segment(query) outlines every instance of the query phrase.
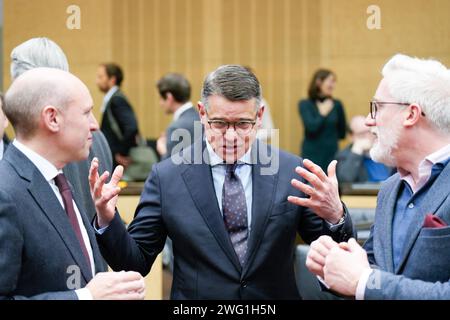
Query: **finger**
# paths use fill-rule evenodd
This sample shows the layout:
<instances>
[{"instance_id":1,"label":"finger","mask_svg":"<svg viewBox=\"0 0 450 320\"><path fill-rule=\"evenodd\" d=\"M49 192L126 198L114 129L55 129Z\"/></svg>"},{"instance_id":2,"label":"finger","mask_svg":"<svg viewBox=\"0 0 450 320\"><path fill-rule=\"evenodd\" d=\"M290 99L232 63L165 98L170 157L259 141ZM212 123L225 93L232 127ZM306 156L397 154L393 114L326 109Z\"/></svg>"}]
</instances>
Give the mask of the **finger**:
<instances>
[{"instance_id":1,"label":"finger","mask_svg":"<svg viewBox=\"0 0 450 320\"><path fill-rule=\"evenodd\" d=\"M309 198L303 198L292 196L288 196L287 200L291 203L292 203L296 205L310 208L314 210L316 208L315 206L315 202L314 202Z\"/></svg>"},{"instance_id":2,"label":"finger","mask_svg":"<svg viewBox=\"0 0 450 320\"><path fill-rule=\"evenodd\" d=\"M113 187L108 189L108 190L102 192L102 195L99 201L100 204L105 204L109 202L109 201L120 194L121 188L117 186L118 187Z\"/></svg>"},{"instance_id":3,"label":"finger","mask_svg":"<svg viewBox=\"0 0 450 320\"><path fill-rule=\"evenodd\" d=\"M308 159L304 159L303 162L304 167L314 174L322 181L326 181L327 179L327 177L325 173L320 166L316 165L315 163Z\"/></svg>"},{"instance_id":4,"label":"finger","mask_svg":"<svg viewBox=\"0 0 450 320\"><path fill-rule=\"evenodd\" d=\"M111 185L116 186L122 178L124 169L123 166L119 165L115 168L115 169L111 178L111 182L110 180Z\"/></svg>"},{"instance_id":5,"label":"finger","mask_svg":"<svg viewBox=\"0 0 450 320\"><path fill-rule=\"evenodd\" d=\"M145 284L142 278L138 280L121 282L116 287L117 291L120 295L122 293L135 292L142 292L142 289L145 288Z\"/></svg>"},{"instance_id":6,"label":"finger","mask_svg":"<svg viewBox=\"0 0 450 320\"><path fill-rule=\"evenodd\" d=\"M308 258L312 260L316 263L324 267L325 263L326 252L323 256L319 251L311 250L310 250L308 254Z\"/></svg>"},{"instance_id":7,"label":"finger","mask_svg":"<svg viewBox=\"0 0 450 320\"><path fill-rule=\"evenodd\" d=\"M101 198L103 189L103 187L109 175L109 171L105 171L97 180L95 183L94 188L94 194L95 198Z\"/></svg>"},{"instance_id":8,"label":"finger","mask_svg":"<svg viewBox=\"0 0 450 320\"><path fill-rule=\"evenodd\" d=\"M307 195L312 196L316 194L316 193L315 189L308 185L304 183L303 183L296 179L292 179L291 181L291 185L297 189L301 191Z\"/></svg>"},{"instance_id":9,"label":"finger","mask_svg":"<svg viewBox=\"0 0 450 320\"><path fill-rule=\"evenodd\" d=\"M323 183L321 179L315 174L309 171L302 167L297 167L295 170L297 174L298 174L311 184L314 188L318 189L322 189L323 187Z\"/></svg>"},{"instance_id":10,"label":"finger","mask_svg":"<svg viewBox=\"0 0 450 320\"><path fill-rule=\"evenodd\" d=\"M334 160L328 165L327 171L328 173L328 177L333 180L333 181L337 183L338 182L336 172L337 162L338 161Z\"/></svg>"},{"instance_id":11,"label":"finger","mask_svg":"<svg viewBox=\"0 0 450 320\"><path fill-rule=\"evenodd\" d=\"M119 271L121 272L116 272L114 273L119 280L122 281L133 281L143 279L142 275L140 273L133 271Z\"/></svg>"},{"instance_id":12,"label":"finger","mask_svg":"<svg viewBox=\"0 0 450 320\"><path fill-rule=\"evenodd\" d=\"M89 172L89 181L91 192L94 188L95 183L98 178L98 171L99 163L97 158L95 156L91 162L91 164Z\"/></svg>"},{"instance_id":13,"label":"finger","mask_svg":"<svg viewBox=\"0 0 450 320\"><path fill-rule=\"evenodd\" d=\"M325 245L320 242L316 241L311 244L311 248L312 250L317 252L317 254L321 254L320 255L325 257L329 252L331 248L326 247Z\"/></svg>"},{"instance_id":14,"label":"finger","mask_svg":"<svg viewBox=\"0 0 450 320\"><path fill-rule=\"evenodd\" d=\"M305 265L308 269L309 270L313 273L317 275L322 275L323 273L323 269L324 265L319 264L315 262L315 261L311 259L307 259L305 263Z\"/></svg>"},{"instance_id":15,"label":"finger","mask_svg":"<svg viewBox=\"0 0 450 320\"><path fill-rule=\"evenodd\" d=\"M333 240L330 236L322 236L318 239L319 241L319 242L329 250L331 250L333 248L338 246L338 243Z\"/></svg>"}]
</instances>

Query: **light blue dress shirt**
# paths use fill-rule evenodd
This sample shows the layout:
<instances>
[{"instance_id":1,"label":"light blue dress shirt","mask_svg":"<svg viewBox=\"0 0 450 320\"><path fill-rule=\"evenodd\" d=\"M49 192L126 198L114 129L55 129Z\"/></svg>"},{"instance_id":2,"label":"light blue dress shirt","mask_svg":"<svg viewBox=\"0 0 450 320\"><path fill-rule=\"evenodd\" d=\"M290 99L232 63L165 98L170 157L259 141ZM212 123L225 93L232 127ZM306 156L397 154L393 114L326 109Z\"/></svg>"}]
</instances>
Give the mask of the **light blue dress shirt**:
<instances>
[{"instance_id":1,"label":"light blue dress shirt","mask_svg":"<svg viewBox=\"0 0 450 320\"><path fill-rule=\"evenodd\" d=\"M251 153L251 147L244 156L237 161L238 164L236 168L235 173L240 179L244 189L247 208L248 231L250 235L252 216L252 176ZM226 172L226 166L223 159L221 158L214 152L212 147L206 139L206 144L211 168L215 192L219 207L223 216L222 207L222 193Z\"/></svg>"}]
</instances>

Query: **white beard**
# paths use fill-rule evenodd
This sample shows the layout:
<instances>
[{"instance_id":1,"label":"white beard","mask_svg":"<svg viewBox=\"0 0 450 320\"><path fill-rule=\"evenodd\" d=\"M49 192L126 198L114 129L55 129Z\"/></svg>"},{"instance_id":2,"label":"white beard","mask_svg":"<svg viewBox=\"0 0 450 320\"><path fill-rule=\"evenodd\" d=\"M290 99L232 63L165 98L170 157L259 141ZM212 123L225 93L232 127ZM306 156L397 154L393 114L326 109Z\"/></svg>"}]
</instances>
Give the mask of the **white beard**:
<instances>
[{"instance_id":1,"label":"white beard","mask_svg":"<svg viewBox=\"0 0 450 320\"><path fill-rule=\"evenodd\" d=\"M376 142L370 151L370 155L372 159L376 162L382 163L388 166L393 167L397 167L397 162L392 154L395 148L396 149L400 134L401 126L391 128L383 127L382 132L378 129L380 128L376 127L371 131L376 133L377 138Z\"/></svg>"}]
</instances>

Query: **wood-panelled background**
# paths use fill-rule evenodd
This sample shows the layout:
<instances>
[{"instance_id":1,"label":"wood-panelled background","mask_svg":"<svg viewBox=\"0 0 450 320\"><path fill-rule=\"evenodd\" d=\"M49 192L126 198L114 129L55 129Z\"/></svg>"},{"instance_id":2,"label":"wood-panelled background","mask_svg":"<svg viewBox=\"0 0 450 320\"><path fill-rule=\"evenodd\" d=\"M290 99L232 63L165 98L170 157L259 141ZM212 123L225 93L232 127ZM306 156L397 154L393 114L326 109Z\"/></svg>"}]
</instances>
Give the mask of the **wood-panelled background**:
<instances>
[{"instance_id":1,"label":"wood-panelled background","mask_svg":"<svg viewBox=\"0 0 450 320\"><path fill-rule=\"evenodd\" d=\"M280 146L297 154L302 136L302 129L297 109L297 101L306 95L306 89L312 73L319 67L332 68L338 75L337 97L343 101L348 116L367 113L367 102L373 94L380 77L380 69L388 58L398 52L423 57L435 57L450 66L450 0L355 0L4 0L4 82L6 89L9 84L9 54L12 48L31 37L46 36L59 43L68 56L72 72L79 76L89 87L96 103L96 114L99 119L102 96L95 85L95 74L98 63L112 60L122 65L125 75L123 89L130 99L139 118L141 130L147 137L157 137L172 119L159 109L155 83L164 73L175 71L185 74L192 82L194 103L198 100L202 81L206 74L222 64L235 63L251 66L261 81L265 98L269 103L276 126L280 129ZM81 30L66 29L67 6L77 4L81 10ZM369 15L366 11L370 4L377 4L381 10L381 30L369 30L365 24Z\"/></svg>"}]
</instances>

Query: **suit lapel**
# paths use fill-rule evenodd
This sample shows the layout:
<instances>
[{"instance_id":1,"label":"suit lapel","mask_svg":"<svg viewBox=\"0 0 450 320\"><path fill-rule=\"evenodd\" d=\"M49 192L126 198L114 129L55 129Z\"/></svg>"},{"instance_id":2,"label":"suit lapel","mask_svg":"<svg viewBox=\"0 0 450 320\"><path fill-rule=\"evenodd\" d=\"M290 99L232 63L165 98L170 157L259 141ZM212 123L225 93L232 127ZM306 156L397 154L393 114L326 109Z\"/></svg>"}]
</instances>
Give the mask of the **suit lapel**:
<instances>
[{"instance_id":1,"label":"suit lapel","mask_svg":"<svg viewBox=\"0 0 450 320\"><path fill-rule=\"evenodd\" d=\"M376 215L382 215L380 218L382 224L380 230L374 240L378 242L377 248L379 248L384 254L385 270L392 273L394 272L394 267L392 247L392 229L393 219L395 211L397 200L398 193L401 185L403 181L399 179L394 182L392 187L387 192L388 194L385 201L381 202L381 206L377 210Z\"/></svg>"},{"instance_id":2,"label":"suit lapel","mask_svg":"<svg viewBox=\"0 0 450 320\"><path fill-rule=\"evenodd\" d=\"M407 234L411 236L407 239L403 249L402 256L395 272L398 274L402 268L422 228L426 214L430 213L435 214L438 209L449 195L450 191L448 187L448 182L450 178L450 165L446 165L446 166L434 182L428 191L425 199L423 199L417 209L417 213L409 226Z\"/></svg>"},{"instance_id":3,"label":"suit lapel","mask_svg":"<svg viewBox=\"0 0 450 320\"><path fill-rule=\"evenodd\" d=\"M239 272L242 270L238 259L223 221L222 215L220 211L215 193L210 165L203 162L200 164L187 164L186 169L182 174L183 179L190 194L197 208L222 249Z\"/></svg>"},{"instance_id":4,"label":"suit lapel","mask_svg":"<svg viewBox=\"0 0 450 320\"><path fill-rule=\"evenodd\" d=\"M75 234L64 210L50 186L39 171L28 158L12 145L9 150L7 159L15 169L18 174L24 179L29 181L28 190L50 223L55 229L68 249L74 260L80 268L85 281L88 282L92 277L90 269L80 248ZM32 214L39 214L37 212Z\"/></svg>"},{"instance_id":5,"label":"suit lapel","mask_svg":"<svg viewBox=\"0 0 450 320\"><path fill-rule=\"evenodd\" d=\"M262 165L258 162L252 167L252 215L251 232L248 241L248 250L247 257L242 276L244 276L249 269L256 255L256 253L263 237L267 222L273 202L273 198L275 190L276 182L278 175L261 175Z\"/></svg>"}]
</instances>

